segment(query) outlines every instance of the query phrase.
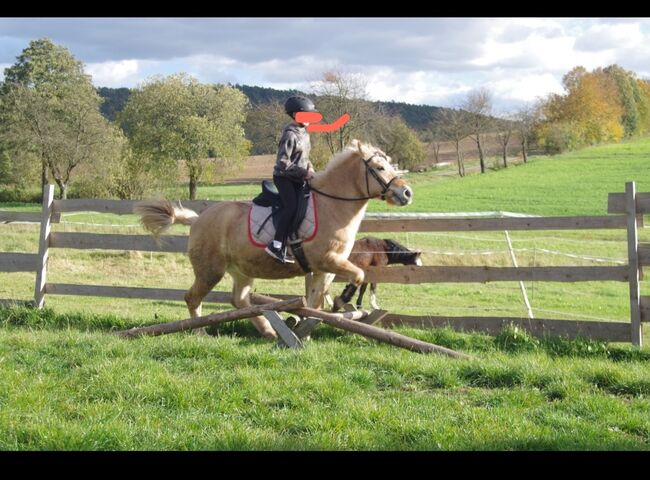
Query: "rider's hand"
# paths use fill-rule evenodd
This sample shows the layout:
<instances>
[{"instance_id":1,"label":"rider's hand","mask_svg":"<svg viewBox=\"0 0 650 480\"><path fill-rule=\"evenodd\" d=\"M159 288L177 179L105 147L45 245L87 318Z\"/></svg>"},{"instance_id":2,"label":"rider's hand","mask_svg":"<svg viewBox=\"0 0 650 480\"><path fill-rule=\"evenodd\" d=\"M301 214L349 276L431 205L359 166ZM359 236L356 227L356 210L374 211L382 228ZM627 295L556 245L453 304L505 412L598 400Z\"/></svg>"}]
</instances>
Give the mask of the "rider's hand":
<instances>
[{"instance_id":1,"label":"rider's hand","mask_svg":"<svg viewBox=\"0 0 650 480\"><path fill-rule=\"evenodd\" d=\"M309 180L313 178L314 178L314 171L310 169L307 173L305 177L305 180Z\"/></svg>"}]
</instances>

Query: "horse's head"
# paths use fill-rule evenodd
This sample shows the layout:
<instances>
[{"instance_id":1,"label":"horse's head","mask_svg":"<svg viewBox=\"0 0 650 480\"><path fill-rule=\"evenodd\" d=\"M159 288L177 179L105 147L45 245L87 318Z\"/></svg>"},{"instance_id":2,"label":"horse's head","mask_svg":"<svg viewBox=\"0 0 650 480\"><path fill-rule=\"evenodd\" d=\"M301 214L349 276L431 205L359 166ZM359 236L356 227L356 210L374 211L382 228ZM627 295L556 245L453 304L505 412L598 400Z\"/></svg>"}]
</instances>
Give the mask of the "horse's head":
<instances>
[{"instance_id":1,"label":"horse's head","mask_svg":"<svg viewBox=\"0 0 650 480\"><path fill-rule=\"evenodd\" d=\"M369 197L378 197L390 204L398 206L405 206L411 203L413 198L413 191L404 179L402 179L396 169L393 165L389 156L379 149L368 144L365 144L357 140L353 140L348 147L356 151L363 161L360 167L363 176L365 176L365 189Z\"/></svg>"},{"instance_id":2,"label":"horse's head","mask_svg":"<svg viewBox=\"0 0 650 480\"><path fill-rule=\"evenodd\" d=\"M404 265L411 265L422 266L423 264L421 259L422 251L413 251L393 240L389 239L383 239L384 247L388 257L388 263L391 264L400 263Z\"/></svg>"}]
</instances>

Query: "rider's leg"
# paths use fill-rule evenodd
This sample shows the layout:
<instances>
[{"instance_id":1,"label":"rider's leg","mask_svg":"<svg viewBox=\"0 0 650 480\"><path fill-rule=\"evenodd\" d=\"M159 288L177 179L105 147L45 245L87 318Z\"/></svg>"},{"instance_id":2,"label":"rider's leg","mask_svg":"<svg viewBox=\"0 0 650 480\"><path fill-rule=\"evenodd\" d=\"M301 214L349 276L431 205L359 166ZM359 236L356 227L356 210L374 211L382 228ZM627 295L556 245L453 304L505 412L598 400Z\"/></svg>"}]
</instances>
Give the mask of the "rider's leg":
<instances>
[{"instance_id":1,"label":"rider's leg","mask_svg":"<svg viewBox=\"0 0 650 480\"><path fill-rule=\"evenodd\" d=\"M284 257L286 242L289 232L288 231L296 212L297 208L298 195L300 191L301 185L284 177L274 176L272 177L277 188L282 201L283 207L279 214L278 222L275 237L268 248L275 252L281 251Z\"/></svg>"}]
</instances>

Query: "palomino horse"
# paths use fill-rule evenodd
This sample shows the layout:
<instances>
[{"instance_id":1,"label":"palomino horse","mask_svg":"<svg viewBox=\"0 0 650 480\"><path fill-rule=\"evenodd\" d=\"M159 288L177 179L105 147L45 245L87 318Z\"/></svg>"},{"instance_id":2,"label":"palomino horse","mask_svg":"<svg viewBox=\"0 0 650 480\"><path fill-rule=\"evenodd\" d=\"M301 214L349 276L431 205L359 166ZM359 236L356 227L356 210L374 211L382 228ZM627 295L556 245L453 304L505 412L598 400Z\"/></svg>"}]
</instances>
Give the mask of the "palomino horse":
<instances>
[{"instance_id":1,"label":"palomino horse","mask_svg":"<svg viewBox=\"0 0 650 480\"><path fill-rule=\"evenodd\" d=\"M413 191L398 174L385 153L369 145L354 140L331 159L324 171L317 173L310 183L313 195L318 195L316 204L319 229L314 239L303 244L304 253L313 272L307 286L307 302L310 307L319 308L323 300L323 293L337 274L359 287L364 281L364 271L348 261L360 224L364 216L369 199L380 198L392 205L403 206L412 203ZM228 272L233 278L233 294L231 302L236 309L250 306L250 293L255 278L282 279L305 275L298 264L280 264L249 241L247 220L251 202L224 201L211 206L198 215L194 211L175 206L168 200L151 200L137 203L133 211L140 215L142 224L157 237L176 221L191 226L188 244L188 254L194 270L195 279L185 298L191 317L201 316L201 301ZM250 319L263 337L276 338L275 332L263 315Z\"/></svg>"}]
</instances>

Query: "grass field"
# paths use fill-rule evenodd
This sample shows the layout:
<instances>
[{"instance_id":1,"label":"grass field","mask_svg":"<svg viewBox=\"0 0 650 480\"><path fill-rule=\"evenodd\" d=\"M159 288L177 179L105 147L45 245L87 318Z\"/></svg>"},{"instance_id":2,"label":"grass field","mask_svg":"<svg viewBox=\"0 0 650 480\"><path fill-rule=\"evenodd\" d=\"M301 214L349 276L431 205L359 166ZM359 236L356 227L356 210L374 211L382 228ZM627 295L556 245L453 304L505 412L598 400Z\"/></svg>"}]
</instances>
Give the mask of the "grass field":
<instances>
[{"instance_id":1,"label":"grass field","mask_svg":"<svg viewBox=\"0 0 650 480\"><path fill-rule=\"evenodd\" d=\"M110 330L186 317L184 303L49 296L45 312L16 307L0 309L0 450L42 449L372 449L443 450L474 449L650 449L650 349L591 341L537 340L512 327L496 337L441 329L428 331L400 328L402 333L478 356L479 363L415 354L321 327L303 352L282 351L258 337L246 321L226 325L207 338L184 334L125 342L106 334ZM625 181L636 180L638 191L650 191L650 138L625 144L602 146L552 158L535 157L527 164L459 179L430 172L407 175L415 191L415 203L402 211L454 212L500 210L542 215L606 215L608 192L623 191ZM193 277L185 255L96 251L50 250L49 282L187 288ZM517 282L486 284L379 285L379 303L386 309L414 315L527 315ZM519 265L611 265L628 261L624 230L510 232ZM630 321L627 283L595 282L570 284L525 282L536 317ZM512 265L503 232L387 234L410 247L422 249L424 265ZM79 213L66 215L53 230L116 233L142 233L135 217ZM33 225L0 225L0 251L36 252L38 227ZM33 274L0 274L0 298L29 299L33 294ZM202 186L198 197L222 200L251 198L257 191L257 185ZM258 281L257 291L272 293L302 292L300 280L280 282ZM39 211L39 205L0 204L0 210ZM205 311L229 310L227 305L207 304ZM384 204L372 202L369 211L390 211ZM216 290L230 290L231 282L227 276ZM649 229L640 229L640 241L650 241ZM650 282L643 281L641 294L650 294ZM173 233L187 232L186 227L174 226Z\"/></svg>"}]
</instances>

